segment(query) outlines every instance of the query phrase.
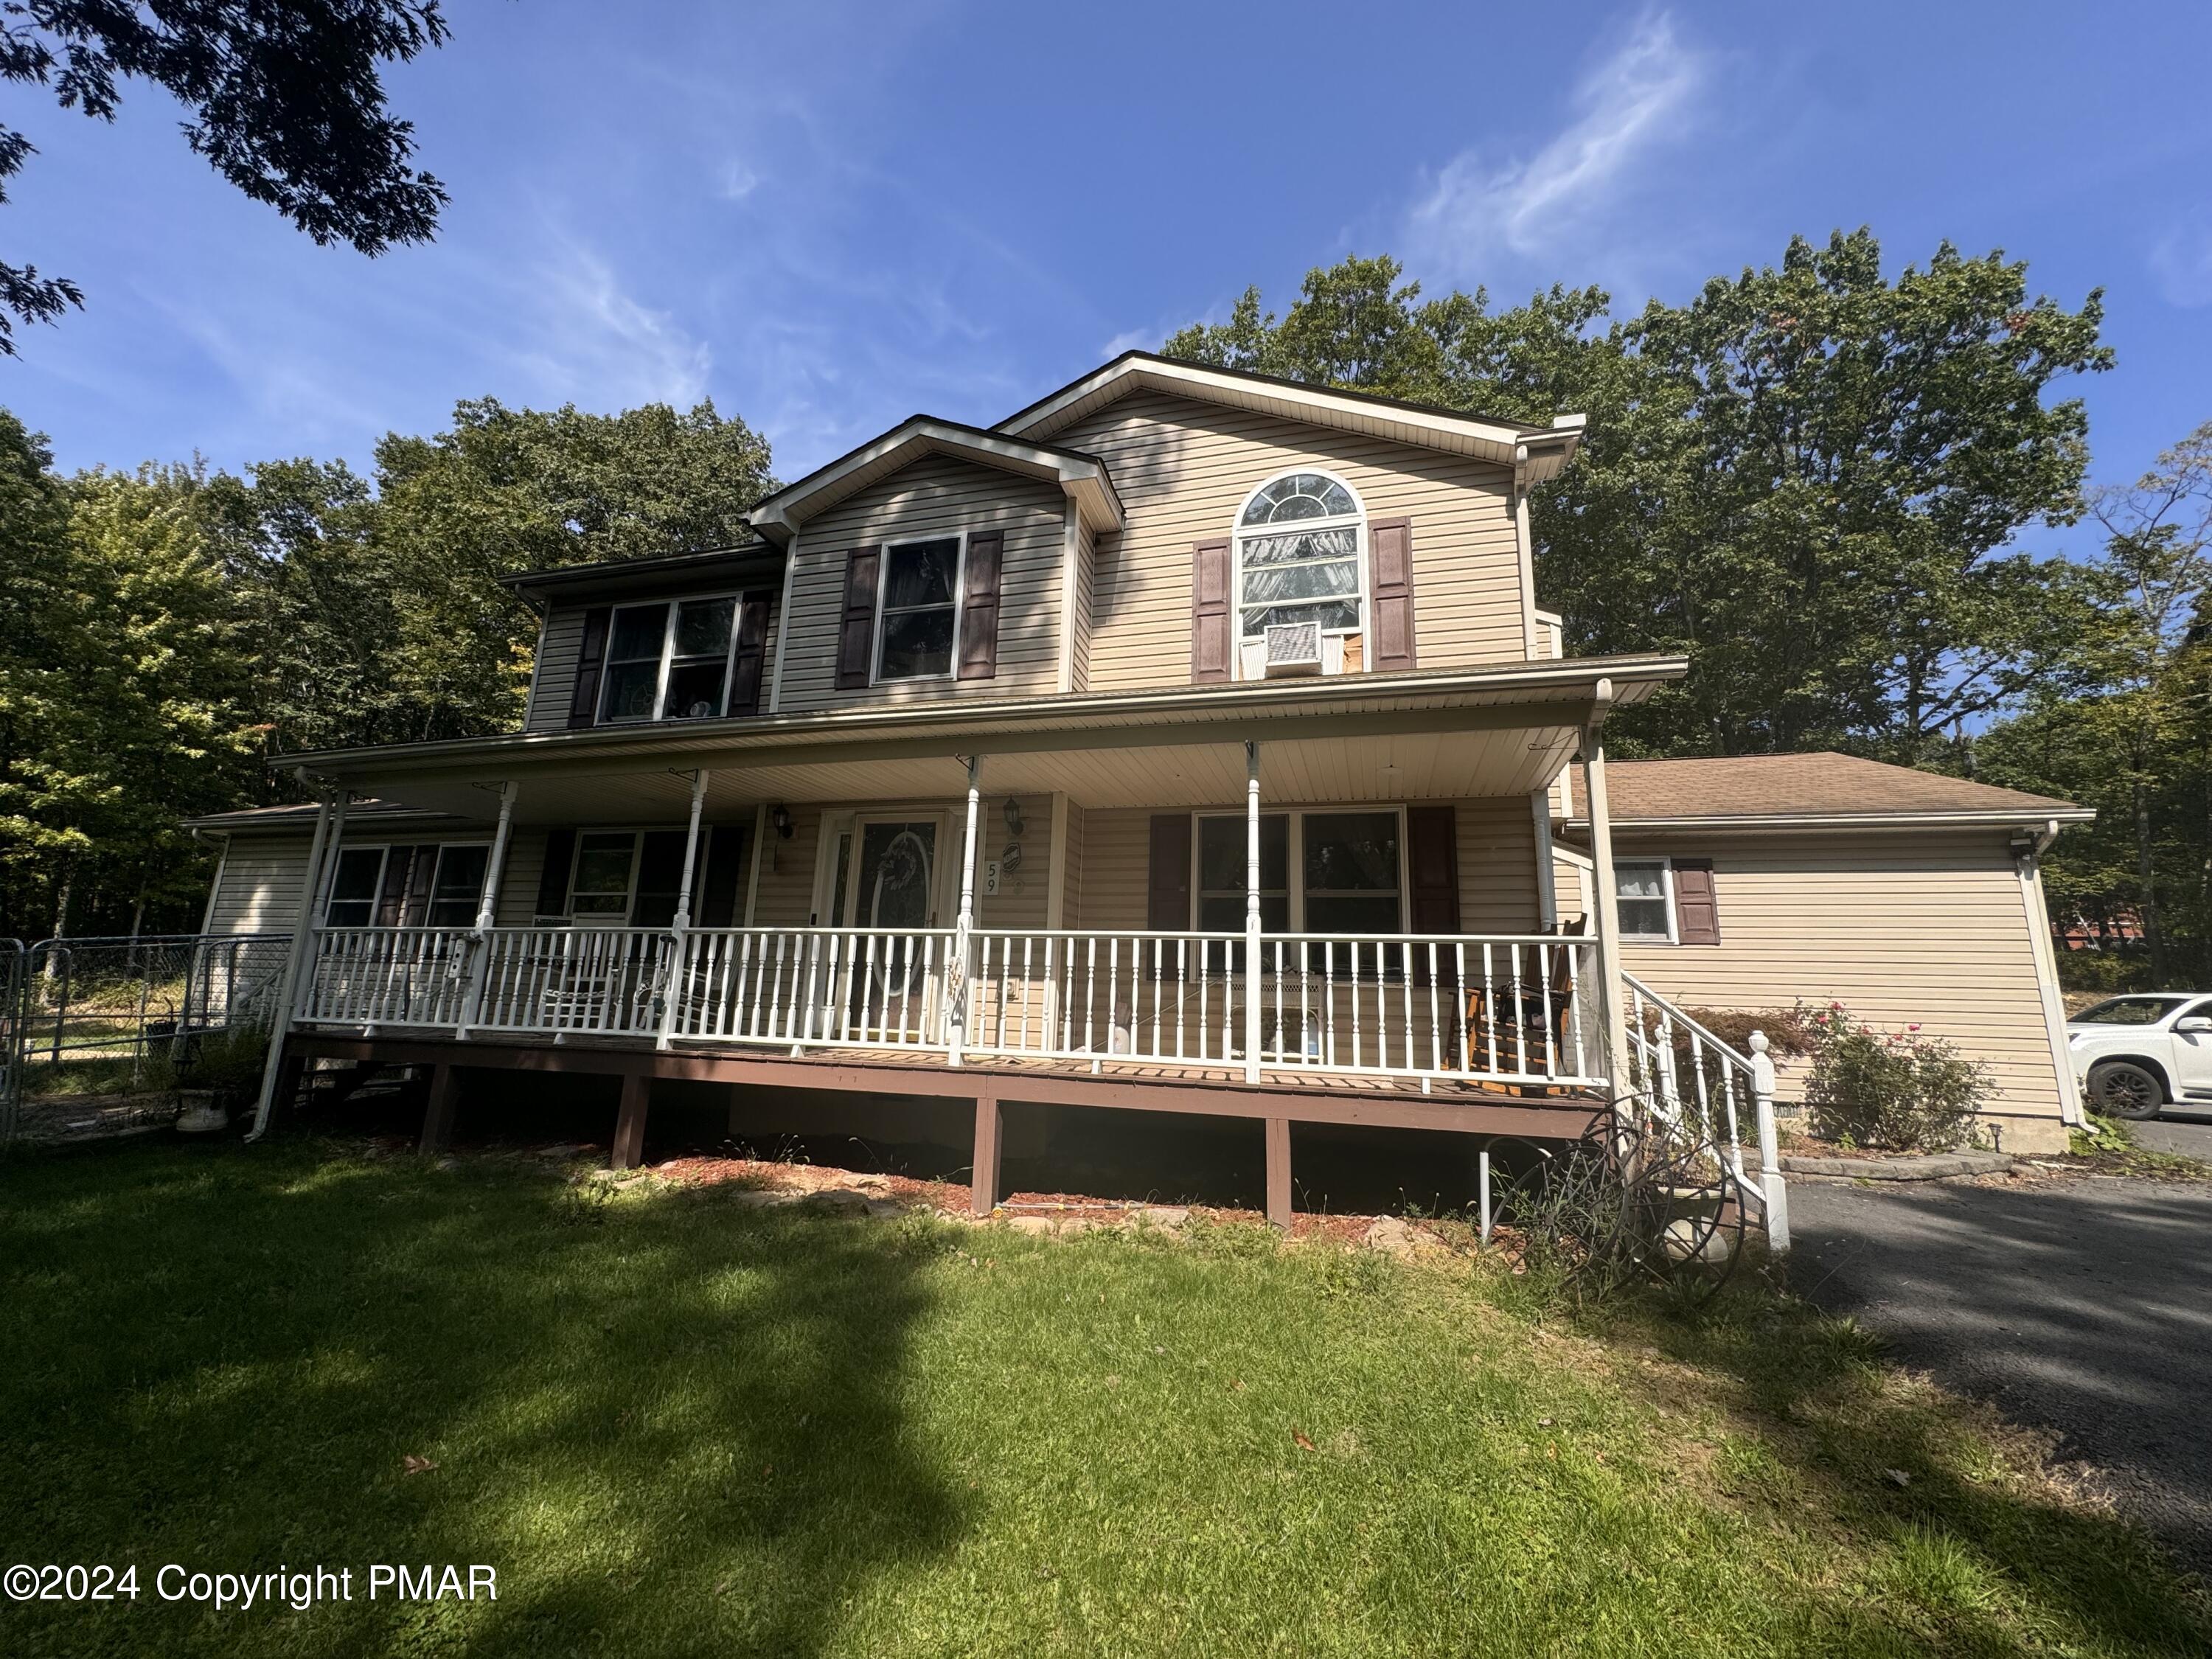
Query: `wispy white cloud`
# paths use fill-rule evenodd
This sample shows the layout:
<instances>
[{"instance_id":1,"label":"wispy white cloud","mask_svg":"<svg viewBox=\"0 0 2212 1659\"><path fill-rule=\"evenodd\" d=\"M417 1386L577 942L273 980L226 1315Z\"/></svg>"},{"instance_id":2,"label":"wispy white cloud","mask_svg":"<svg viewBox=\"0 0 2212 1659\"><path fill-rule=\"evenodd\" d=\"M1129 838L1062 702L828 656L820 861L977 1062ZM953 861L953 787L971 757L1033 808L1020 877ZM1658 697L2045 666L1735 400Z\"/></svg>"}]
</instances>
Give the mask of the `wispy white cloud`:
<instances>
[{"instance_id":1,"label":"wispy white cloud","mask_svg":"<svg viewBox=\"0 0 2212 1659\"><path fill-rule=\"evenodd\" d=\"M742 159L732 158L724 164L718 188L719 196L725 201L740 201L751 195L762 182L759 174Z\"/></svg>"},{"instance_id":2,"label":"wispy white cloud","mask_svg":"<svg viewBox=\"0 0 2212 1659\"><path fill-rule=\"evenodd\" d=\"M1537 260L1557 255L1584 240L1604 212L1621 203L1642 167L1694 123L1697 100L1711 79L1710 58L1681 42L1670 14L1657 11L1640 17L1624 42L1594 65L1572 94L1573 120L1528 157L1505 157L1476 149L1465 150L1443 167L1411 214L1409 228L1419 253L1456 273L1475 270L1502 254Z\"/></svg>"},{"instance_id":3,"label":"wispy white cloud","mask_svg":"<svg viewBox=\"0 0 2212 1659\"><path fill-rule=\"evenodd\" d=\"M562 238L553 258L538 266L526 288L532 297L531 342L515 351L516 361L532 372L546 391L599 408L625 408L655 400L686 406L706 396L714 362L709 347L692 336L671 313L645 305L627 290L606 260L592 247Z\"/></svg>"},{"instance_id":4,"label":"wispy white cloud","mask_svg":"<svg viewBox=\"0 0 2212 1659\"><path fill-rule=\"evenodd\" d=\"M2212 304L2212 219L2201 215L2173 227L2151 250L2149 263L2163 297L2177 307L2193 307Z\"/></svg>"},{"instance_id":5,"label":"wispy white cloud","mask_svg":"<svg viewBox=\"0 0 2212 1659\"><path fill-rule=\"evenodd\" d=\"M1157 349L1164 337L1160 330L1155 327L1139 327L1124 331L1115 335L1097 349L1102 361L1116 357L1127 351L1139 349Z\"/></svg>"}]
</instances>

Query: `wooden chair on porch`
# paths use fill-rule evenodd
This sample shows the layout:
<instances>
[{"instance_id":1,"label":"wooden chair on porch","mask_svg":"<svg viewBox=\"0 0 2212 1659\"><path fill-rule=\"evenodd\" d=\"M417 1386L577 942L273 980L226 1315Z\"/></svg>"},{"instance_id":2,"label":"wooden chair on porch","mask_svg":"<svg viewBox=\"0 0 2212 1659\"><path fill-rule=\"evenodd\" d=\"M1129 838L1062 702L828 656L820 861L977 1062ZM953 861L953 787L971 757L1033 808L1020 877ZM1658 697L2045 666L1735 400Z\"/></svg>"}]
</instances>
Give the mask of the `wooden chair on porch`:
<instances>
[{"instance_id":1,"label":"wooden chair on porch","mask_svg":"<svg viewBox=\"0 0 2212 1659\"><path fill-rule=\"evenodd\" d=\"M1574 1068L1567 1057L1572 1046L1571 1026L1575 1012L1574 951L1571 946L1553 952L1547 977L1534 982L1477 983L1466 992L1466 1064L1469 1073L1503 1070L1547 1076ZM1551 930L1564 941L1585 936L1589 924L1586 916ZM1542 1085L1531 1085L1525 1091L1536 1094L1547 1092Z\"/></svg>"}]
</instances>

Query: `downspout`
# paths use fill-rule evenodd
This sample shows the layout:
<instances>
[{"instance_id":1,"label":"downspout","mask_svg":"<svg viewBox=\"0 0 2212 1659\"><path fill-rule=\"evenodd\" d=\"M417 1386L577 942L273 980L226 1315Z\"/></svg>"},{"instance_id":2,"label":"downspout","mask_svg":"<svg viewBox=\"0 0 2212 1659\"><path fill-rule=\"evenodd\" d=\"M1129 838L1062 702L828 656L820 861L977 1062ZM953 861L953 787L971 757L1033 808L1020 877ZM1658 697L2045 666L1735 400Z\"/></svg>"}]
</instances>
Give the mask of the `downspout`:
<instances>
[{"instance_id":1,"label":"downspout","mask_svg":"<svg viewBox=\"0 0 2212 1659\"><path fill-rule=\"evenodd\" d=\"M1582 737L1582 763L1586 806L1590 824L1594 913L1600 969L1599 977L1608 1084L1616 1094L1625 1092L1628 1081L1628 1042L1622 996L1623 966L1620 951L1618 902L1601 729L1614 700L1610 678L1599 680Z\"/></svg>"},{"instance_id":2,"label":"downspout","mask_svg":"<svg viewBox=\"0 0 2212 1659\"><path fill-rule=\"evenodd\" d=\"M245 1139L251 1143L265 1134L295 1012L302 969L313 949L317 902L321 890L324 861L334 841L333 825L343 834L343 810L348 791L340 791L335 795L320 791L320 803L303 878L301 904L272 1014L264 1073L252 1127ZM295 769L295 776L304 788L309 786L305 767Z\"/></svg>"},{"instance_id":3,"label":"downspout","mask_svg":"<svg viewBox=\"0 0 2212 1659\"><path fill-rule=\"evenodd\" d=\"M1533 540L1529 518L1528 489L1528 450L1526 443L1516 446L1512 488L1514 520L1526 659L1534 661L1540 654L1533 565Z\"/></svg>"}]
</instances>

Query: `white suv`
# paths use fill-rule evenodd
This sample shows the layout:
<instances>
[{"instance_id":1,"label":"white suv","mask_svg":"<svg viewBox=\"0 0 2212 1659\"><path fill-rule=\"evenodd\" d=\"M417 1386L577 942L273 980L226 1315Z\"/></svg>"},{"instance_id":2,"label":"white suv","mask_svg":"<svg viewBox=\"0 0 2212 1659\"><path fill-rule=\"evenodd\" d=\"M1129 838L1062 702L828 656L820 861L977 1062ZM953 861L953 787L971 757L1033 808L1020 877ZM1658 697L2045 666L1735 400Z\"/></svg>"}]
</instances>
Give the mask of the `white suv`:
<instances>
[{"instance_id":1,"label":"white suv","mask_svg":"<svg viewBox=\"0 0 2212 1659\"><path fill-rule=\"evenodd\" d=\"M2102 1113L2132 1119L2154 1118L2164 1105L2188 1101L2212 1103L2212 996L2191 993L2155 993L2113 997L2074 1015L2068 1026L2069 1053L2090 1105Z\"/></svg>"}]
</instances>

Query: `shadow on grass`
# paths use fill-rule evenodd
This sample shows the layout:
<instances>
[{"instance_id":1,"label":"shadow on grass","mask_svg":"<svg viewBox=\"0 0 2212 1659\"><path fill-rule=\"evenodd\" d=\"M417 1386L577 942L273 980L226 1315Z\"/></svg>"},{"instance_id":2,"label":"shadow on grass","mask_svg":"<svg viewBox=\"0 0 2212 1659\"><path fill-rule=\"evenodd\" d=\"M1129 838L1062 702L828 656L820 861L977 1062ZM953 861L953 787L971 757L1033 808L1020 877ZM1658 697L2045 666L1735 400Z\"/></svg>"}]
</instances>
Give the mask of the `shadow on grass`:
<instances>
[{"instance_id":1,"label":"shadow on grass","mask_svg":"<svg viewBox=\"0 0 2212 1659\"><path fill-rule=\"evenodd\" d=\"M1632 1296L1584 1319L1623 1355L1623 1373L1652 1403L1675 1413L1718 1410L1728 1419L1708 1480L1751 1516L1824 1521L1868 1542L1872 1558L1809 1611L1801 1638L1811 1650L2007 1654L2021 1650L2023 1614L2038 1638L2070 1650L2191 1653L2212 1652L2212 1599L2141 1528L2020 1468L2048 1451L2049 1442L1885 1363L1881 1343L1854 1324L1773 1295L1755 1280L1730 1288L1712 1307L1692 1313L1665 1295ZM1698 1368L1694 1380L1665 1362Z\"/></svg>"},{"instance_id":2,"label":"shadow on grass","mask_svg":"<svg viewBox=\"0 0 2212 1659\"><path fill-rule=\"evenodd\" d=\"M964 1529L961 1502L906 1427L908 1335L929 1306L919 1271L938 1246L929 1231L739 1212L730 1193L624 1194L570 1185L520 1164L438 1170L299 1143L254 1150L149 1148L12 1160L0 1170L0 1394L3 1560L138 1562L143 1594L134 1606L9 1609L13 1652L377 1653L413 1644L470 1652L811 1653L835 1641L842 1607L872 1583L947 1552ZM152 1595L152 1574L166 1561L216 1571L352 1566L356 1599L336 1606L211 1612ZM368 1564L490 1563L500 1573L496 1604L367 1602Z\"/></svg>"}]
</instances>

